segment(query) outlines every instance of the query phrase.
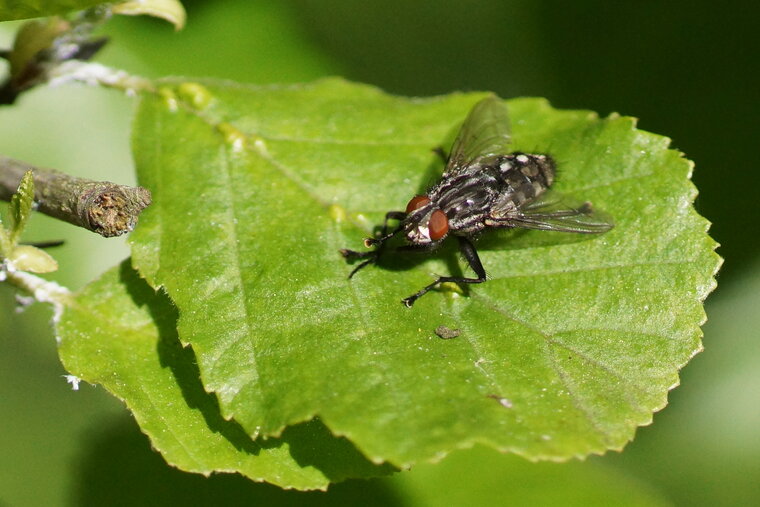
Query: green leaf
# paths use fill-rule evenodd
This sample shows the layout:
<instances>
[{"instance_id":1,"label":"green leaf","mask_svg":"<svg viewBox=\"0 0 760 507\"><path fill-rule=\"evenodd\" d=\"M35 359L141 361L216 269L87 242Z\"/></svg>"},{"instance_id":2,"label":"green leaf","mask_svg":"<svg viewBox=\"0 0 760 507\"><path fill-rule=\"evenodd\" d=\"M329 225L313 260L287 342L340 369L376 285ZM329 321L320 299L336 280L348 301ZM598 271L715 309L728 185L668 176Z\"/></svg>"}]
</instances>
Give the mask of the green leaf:
<instances>
[{"instance_id":1,"label":"green leaf","mask_svg":"<svg viewBox=\"0 0 760 507\"><path fill-rule=\"evenodd\" d=\"M11 197L10 208L11 223L10 236L11 244L16 244L31 214L34 198L34 176L32 171L27 171L24 175L15 194Z\"/></svg>"},{"instance_id":2,"label":"green leaf","mask_svg":"<svg viewBox=\"0 0 760 507\"><path fill-rule=\"evenodd\" d=\"M58 270L58 264L56 260L45 251L32 245L20 245L15 247L7 258L12 264L15 269L35 273L48 273Z\"/></svg>"},{"instance_id":3,"label":"green leaf","mask_svg":"<svg viewBox=\"0 0 760 507\"><path fill-rule=\"evenodd\" d=\"M206 474L213 472L237 472L257 481L263 480L280 486L301 489L324 489L328 484L348 477L386 475L391 468L371 465L344 439L333 437L318 420L290 427L281 438L253 441L236 422L225 420L220 414L216 398L202 389L192 350L180 346L176 332L177 310L163 292L155 292L135 273L127 261L118 268L112 269L79 293L74 303L66 309L57 325L61 359L69 371L87 382L100 384L125 402L152 443L169 463L184 470Z\"/></svg>"},{"instance_id":4,"label":"green leaf","mask_svg":"<svg viewBox=\"0 0 760 507\"><path fill-rule=\"evenodd\" d=\"M615 217L616 228L596 237L537 231L488 234L477 244L490 281L465 291L447 286L424 297L410 310L399 302L442 274L467 270L450 247L429 255L386 255L380 266L367 268L352 278L337 249L357 248L389 209L403 209L411 196L425 189L442 167L432 149L450 143L466 113L483 94L456 94L428 99L394 98L373 88L333 79L308 85L258 88L230 83L205 82L207 100L188 100L169 82L159 95L143 97L134 127L134 151L140 183L153 191L154 201L131 238L135 265L153 286L163 286L180 310L179 335L183 343L192 345L205 389L217 393L223 415L236 420L249 432L276 435L290 425L318 416L336 434L346 436L372 460L407 465L479 443L534 459L564 459L621 448L666 404L667 392L679 382L677 372L701 347L702 301L715 285L713 276L720 262L704 221L691 206L697 192L689 180L692 164L668 148L669 139L634 129L634 119L612 116L603 120L588 111L556 111L541 99L509 100L515 150L551 153L561 163L556 189L592 203ZM462 332L456 339L442 340L433 333L440 324Z\"/></svg>"},{"instance_id":5,"label":"green leaf","mask_svg":"<svg viewBox=\"0 0 760 507\"><path fill-rule=\"evenodd\" d=\"M62 14L73 11L80 10L104 3L103 0L37 0L33 2L27 1L16 1L4 2L0 4L0 21L31 18L49 16L57 14Z\"/></svg>"},{"instance_id":6,"label":"green leaf","mask_svg":"<svg viewBox=\"0 0 760 507\"><path fill-rule=\"evenodd\" d=\"M175 29L180 29L184 26L186 15L184 8L179 0L136 0L117 3L100 0L39 0L32 2L24 2L14 1L0 3L0 21L41 17L63 14L89 8L97 5L112 3L113 13L127 15L148 15L161 18L175 25Z\"/></svg>"},{"instance_id":7,"label":"green leaf","mask_svg":"<svg viewBox=\"0 0 760 507\"><path fill-rule=\"evenodd\" d=\"M40 52L50 49L56 39L71 29L71 24L63 19L55 17L45 19L29 21L20 26L16 34L12 50L10 50L6 57L10 65L10 75L18 79L26 73L25 79L35 74L29 70L29 66L36 65Z\"/></svg>"},{"instance_id":8,"label":"green leaf","mask_svg":"<svg viewBox=\"0 0 760 507\"><path fill-rule=\"evenodd\" d=\"M15 247L15 245L11 242L10 233L4 226L2 218L2 214L0 214L0 261L4 259L12 253Z\"/></svg>"},{"instance_id":9,"label":"green leaf","mask_svg":"<svg viewBox=\"0 0 760 507\"><path fill-rule=\"evenodd\" d=\"M181 3L177 0L134 0L117 4L112 7L113 12L117 14L128 15L148 15L161 18L173 24L177 30L183 29L186 19L186 13Z\"/></svg>"},{"instance_id":10,"label":"green leaf","mask_svg":"<svg viewBox=\"0 0 760 507\"><path fill-rule=\"evenodd\" d=\"M22 178L17 190L12 196L9 204L10 218L10 225L7 230L0 219L0 258L7 258L20 264L15 268L25 270L24 266L30 267L32 272L48 272L57 269L57 265L51 257L38 249L31 247L17 247L18 240L27 222L32 210L34 195L33 171L27 171ZM44 266L51 268L47 270Z\"/></svg>"}]
</instances>

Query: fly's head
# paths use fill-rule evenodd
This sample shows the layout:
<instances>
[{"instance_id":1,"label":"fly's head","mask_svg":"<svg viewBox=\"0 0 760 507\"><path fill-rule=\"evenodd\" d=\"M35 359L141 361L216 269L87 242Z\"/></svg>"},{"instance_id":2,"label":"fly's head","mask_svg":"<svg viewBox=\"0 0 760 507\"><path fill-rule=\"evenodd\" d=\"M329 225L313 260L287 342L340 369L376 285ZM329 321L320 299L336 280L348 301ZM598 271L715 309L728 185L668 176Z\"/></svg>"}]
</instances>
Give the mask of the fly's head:
<instances>
[{"instance_id":1,"label":"fly's head","mask_svg":"<svg viewBox=\"0 0 760 507\"><path fill-rule=\"evenodd\" d=\"M408 204L406 210L407 215L404 221L404 230L407 240L411 245L428 246L434 246L439 242L445 238L449 231L449 223L446 214L425 195L418 195L411 199Z\"/></svg>"}]
</instances>

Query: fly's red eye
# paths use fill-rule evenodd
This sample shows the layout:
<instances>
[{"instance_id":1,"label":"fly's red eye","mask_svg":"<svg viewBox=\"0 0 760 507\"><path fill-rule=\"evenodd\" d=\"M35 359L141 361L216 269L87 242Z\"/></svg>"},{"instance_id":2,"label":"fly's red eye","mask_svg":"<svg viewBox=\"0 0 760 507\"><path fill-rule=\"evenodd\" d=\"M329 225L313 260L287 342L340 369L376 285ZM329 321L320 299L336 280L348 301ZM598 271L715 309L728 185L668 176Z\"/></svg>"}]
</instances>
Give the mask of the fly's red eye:
<instances>
[{"instance_id":1,"label":"fly's red eye","mask_svg":"<svg viewBox=\"0 0 760 507\"><path fill-rule=\"evenodd\" d=\"M422 195L417 195L410 200L406 208L406 213L408 214L430 203L430 199L426 196Z\"/></svg>"},{"instance_id":2,"label":"fly's red eye","mask_svg":"<svg viewBox=\"0 0 760 507\"><path fill-rule=\"evenodd\" d=\"M436 241L444 237L449 232L449 225L447 216L442 210L438 209L431 214L428 225L431 240Z\"/></svg>"}]
</instances>

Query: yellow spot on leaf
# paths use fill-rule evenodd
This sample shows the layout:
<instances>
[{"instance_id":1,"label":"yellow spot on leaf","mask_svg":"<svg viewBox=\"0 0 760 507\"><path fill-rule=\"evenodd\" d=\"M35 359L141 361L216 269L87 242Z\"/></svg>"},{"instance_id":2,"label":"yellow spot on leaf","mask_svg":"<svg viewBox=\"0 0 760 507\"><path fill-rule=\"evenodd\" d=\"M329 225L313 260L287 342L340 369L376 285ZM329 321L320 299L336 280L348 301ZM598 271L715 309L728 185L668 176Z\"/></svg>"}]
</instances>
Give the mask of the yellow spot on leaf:
<instances>
[{"instance_id":1,"label":"yellow spot on leaf","mask_svg":"<svg viewBox=\"0 0 760 507\"><path fill-rule=\"evenodd\" d=\"M231 146L234 151L241 151L246 148L246 135L232 125L226 122L223 122L217 125L218 131L223 135L225 142Z\"/></svg>"},{"instance_id":2,"label":"yellow spot on leaf","mask_svg":"<svg viewBox=\"0 0 760 507\"><path fill-rule=\"evenodd\" d=\"M342 206L335 204L331 204L328 208L328 214L335 222L340 223L345 221L347 217L346 210Z\"/></svg>"},{"instance_id":3,"label":"yellow spot on leaf","mask_svg":"<svg viewBox=\"0 0 760 507\"><path fill-rule=\"evenodd\" d=\"M161 87L158 91L159 95L163 100L168 110L175 113L178 109L178 100L176 95L172 89L168 87Z\"/></svg>"},{"instance_id":4,"label":"yellow spot on leaf","mask_svg":"<svg viewBox=\"0 0 760 507\"><path fill-rule=\"evenodd\" d=\"M177 93L181 99L190 104L194 109L201 110L205 109L209 105L213 98L213 96L206 87L197 83L187 82L178 86Z\"/></svg>"}]
</instances>

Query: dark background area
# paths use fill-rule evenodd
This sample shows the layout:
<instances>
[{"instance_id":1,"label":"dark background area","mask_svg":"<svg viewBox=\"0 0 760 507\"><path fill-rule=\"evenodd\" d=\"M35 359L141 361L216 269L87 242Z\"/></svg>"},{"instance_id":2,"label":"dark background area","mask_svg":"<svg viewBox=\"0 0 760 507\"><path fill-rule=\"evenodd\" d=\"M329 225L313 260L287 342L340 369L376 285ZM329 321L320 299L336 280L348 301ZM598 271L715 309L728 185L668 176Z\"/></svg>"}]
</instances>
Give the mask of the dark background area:
<instances>
[{"instance_id":1,"label":"dark background area","mask_svg":"<svg viewBox=\"0 0 760 507\"><path fill-rule=\"evenodd\" d=\"M492 90L503 96L545 96L558 108L589 109L604 115L615 112L640 118L639 128L671 137L674 147L696 163L693 179L700 191L696 208L714 224L710 232L722 245L719 252L725 259L717 292L708 300L705 350L682 373L682 386L671 393L669 406L620 454L614 452L573 466L618 474L678 505L746 505L760 503L760 259L758 188L760 176L756 160L760 39L760 8L756 2L667 1L657 2L442 0L359 2L349 0L187 1L188 25L176 34L164 22L143 18L115 18L105 30L113 39L98 61L151 77L170 75L210 76L256 83L297 82L332 74L372 84L396 94L425 96L459 90ZM390 480L346 483L325 495L303 497L229 477L207 480L163 467L117 401L89 385L74 395L62 380L44 308L14 314L11 291L0 286L0 330L1 412L15 415L0 422L0 504L17 498L36 505L50 499L95 505L107 497L106 491L145 491L136 504L164 503L179 489L189 503L212 497L231 504L235 498L258 498L269 502L348 503L375 495L380 504L417 504L409 494L409 480L437 480L427 465ZM116 181L130 183L128 132L131 100L109 91L81 89L72 92L40 89L29 94L13 113L0 112L0 147L4 154L94 177L107 166ZM61 225L37 218L39 234L63 234L74 246L63 247L59 279L76 289L126 254L103 240L56 232ZM69 127L60 127L62 102L90 127L74 141L57 140ZM64 268L81 264L83 243L93 261L87 269ZM517 472L513 461L504 462L504 484ZM456 455L449 466L477 466ZM483 467L497 467L501 457L484 458ZM497 482L473 483L473 495ZM550 476L536 487L552 488Z\"/></svg>"},{"instance_id":2,"label":"dark background area","mask_svg":"<svg viewBox=\"0 0 760 507\"><path fill-rule=\"evenodd\" d=\"M698 164L693 180L701 190L698 209L713 222L712 234L722 245L721 254L729 260L720 277L732 276L744 262L757 255L760 242L757 223L760 213L755 196L758 179L753 153L758 137L760 8L756 2L714 3L687 1L650 2L467 1L449 2L396 0L364 4L359 13L352 1L323 2L292 0L299 19L309 35L330 56L339 60L348 78L378 85L389 92L407 95L427 95L459 90L493 90L504 96L546 96L555 107L593 110L603 115L615 112L640 118L639 128L672 137L674 146Z\"/></svg>"}]
</instances>

